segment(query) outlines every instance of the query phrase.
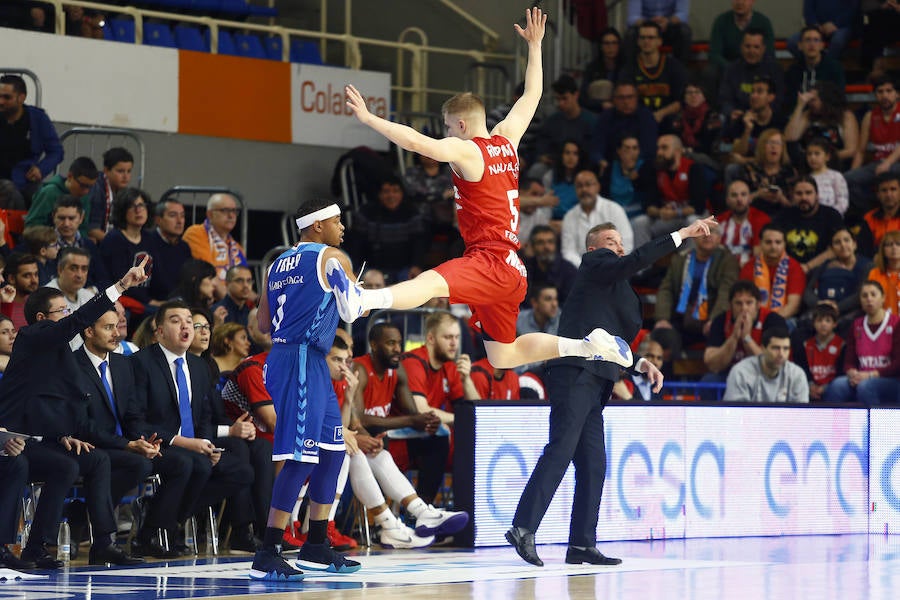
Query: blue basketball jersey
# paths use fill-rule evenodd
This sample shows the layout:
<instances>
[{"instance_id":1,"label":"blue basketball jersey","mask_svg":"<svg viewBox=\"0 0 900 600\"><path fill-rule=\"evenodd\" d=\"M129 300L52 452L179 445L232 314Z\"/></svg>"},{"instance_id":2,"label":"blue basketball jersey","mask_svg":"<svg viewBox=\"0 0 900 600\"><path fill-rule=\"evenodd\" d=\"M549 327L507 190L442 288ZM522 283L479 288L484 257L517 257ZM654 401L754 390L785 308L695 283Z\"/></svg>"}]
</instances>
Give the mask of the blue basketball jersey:
<instances>
[{"instance_id":1,"label":"blue basketball jersey","mask_svg":"<svg viewBox=\"0 0 900 600\"><path fill-rule=\"evenodd\" d=\"M301 243L280 255L271 266L268 276L267 294L271 323L272 340L274 344L302 345L311 346L327 356L331 348L339 320L336 302L330 290L326 291L325 282L320 279L320 265L327 245L307 242Z\"/></svg>"}]
</instances>

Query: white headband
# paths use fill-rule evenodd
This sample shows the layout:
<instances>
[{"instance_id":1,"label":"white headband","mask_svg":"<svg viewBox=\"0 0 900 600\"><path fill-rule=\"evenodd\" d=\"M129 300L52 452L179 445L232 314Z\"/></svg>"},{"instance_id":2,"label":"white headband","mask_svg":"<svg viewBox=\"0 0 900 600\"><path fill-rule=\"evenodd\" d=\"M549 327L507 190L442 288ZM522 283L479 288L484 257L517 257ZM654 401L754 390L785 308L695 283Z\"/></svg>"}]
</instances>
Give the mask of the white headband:
<instances>
[{"instance_id":1,"label":"white headband","mask_svg":"<svg viewBox=\"0 0 900 600\"><path fill-rule=\"evenodd\" d=\"M302 230L312 225L314 222L324 220L342 214L337 204L332 204L321 209L296 219L296 224L299 230Z\"/></svg>"}]
</instances>

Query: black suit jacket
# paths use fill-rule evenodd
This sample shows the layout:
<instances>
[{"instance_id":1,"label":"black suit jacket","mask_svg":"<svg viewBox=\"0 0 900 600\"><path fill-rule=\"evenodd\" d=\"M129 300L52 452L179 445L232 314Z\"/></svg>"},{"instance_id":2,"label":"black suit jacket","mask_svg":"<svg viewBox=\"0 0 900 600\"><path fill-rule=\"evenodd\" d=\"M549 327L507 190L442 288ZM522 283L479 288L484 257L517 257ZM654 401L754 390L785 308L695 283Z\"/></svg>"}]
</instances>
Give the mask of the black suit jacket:
<instances>
[{"instance_id":1,"label":"black suit jacket","mask_svg":"<svg viewBox=\"0 0 900 600\"><path fill-rule=\"evenodd\" d=\"M177 392L170 367L159 344L154 344L132 355L129 359L133 362L138 410L131 412L128 427L129 435L143 435L147 437L156 432L166 445L178 433L181 423ZM216 427L210 399L211 384L209 368L201 358L187 352L185 358L191 381L191 408L194 426L194 437L211 440L215 437Z\"/></svg>"},{"instance_id":2,"label":"black suit jacket","mask_svg":"<svg viewBox=\"0 0 900 600\"><path fill-rule=\"evenodd\" d=\"M45 319L22 328L17 335L9 363L0 384L0 421L9 429L55 440L65 435L87 439L90 434L86 402L80 385L81 369L67 343L78 333L92 324L107 311L115 309L105 292L101 292L72 314L56 322Z\"/></svg>"},{"instance_id":3,"label":"black suit jacket","mask_svg":"<svg viewBox=\"0 0 900 600\"><path fill-rule=\"evenodd\" d=\"M140 418L132 413L138 411L136 397L136 389L132 363L124 356L110 352L107 358L112 379L116 406L115 416L106 395L106 391L97 371L88 357L86 348L83 346L74 352L75 358L82 371L81 387L87 399L87 408L92 438L88 440L100 448L117 449L124 449L132 438L126 437L129 433L128 419ZM122 428L124 436L120 436L116 434L116 418Z\"/></svg>"},{"instance_id":4,"label":"black suit jacket","mask_svg":"<svg viewBox=\"0 0 900 600\"><path fill-rule=\"evenodd\" d=\"M639 331L642 323L642 314L640 301L630 284L629 279L639 271L651 265L657 260L675 250L675 244L670 234L651 241L623 257L618 256L609 249L598 249L584 254L571 292L562 309L558 332L560 336L578 339L599 327L630 342ZM569 357L556 360L551 363L579 366L612 381L616 381L621 367L614 363L603 361L588 361L582 358Z\"/></svg>"}]
</instances>

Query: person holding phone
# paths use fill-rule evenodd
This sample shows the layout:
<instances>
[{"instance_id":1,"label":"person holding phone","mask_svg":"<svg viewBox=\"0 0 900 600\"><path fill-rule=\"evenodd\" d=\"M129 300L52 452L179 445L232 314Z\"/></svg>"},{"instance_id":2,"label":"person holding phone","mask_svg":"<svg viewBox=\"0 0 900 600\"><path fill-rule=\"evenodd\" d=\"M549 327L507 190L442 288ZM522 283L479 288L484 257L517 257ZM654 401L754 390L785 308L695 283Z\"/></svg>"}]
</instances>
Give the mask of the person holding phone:
<instances>
[{"instance_id":1,"label":"person holding phone","mask_svg":"<svg viewBox=\"0 0 900 600\"><path fill-rule=\"evenodd\" d=\"M769 128L760 134L753 159L745 164L739 179L746 181L750 187L752 206L764 212L773 218L784 208L791 206L791 201L788 196L792 187L798 176L797 170L791 165L784 136L779 129Z\"/></svg>"}]
</instances>

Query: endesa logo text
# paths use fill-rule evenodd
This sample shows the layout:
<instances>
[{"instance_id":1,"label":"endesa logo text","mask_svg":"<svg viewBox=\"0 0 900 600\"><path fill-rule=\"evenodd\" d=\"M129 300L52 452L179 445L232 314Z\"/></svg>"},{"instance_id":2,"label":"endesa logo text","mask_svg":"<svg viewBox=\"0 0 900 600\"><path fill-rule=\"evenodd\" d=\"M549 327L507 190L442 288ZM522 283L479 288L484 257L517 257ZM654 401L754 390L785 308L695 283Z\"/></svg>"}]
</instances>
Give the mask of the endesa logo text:
<instances>
[{"instance_id":1,"label":"endesa logo text","mask_svg":"<svg viewBox=\"0 0 900 600\"><path fill-rule=\"evenodd\" d=\"M325 84L310 80L304 80L301 84L301 95L300 99L301 109L306 112L338 116L352 116L353 112L346 104L346 98L343 87L329 83ZM382 118L387 118L387 97L366 96L366 101L369 111Z\"/></svg>"}]
</instances>

